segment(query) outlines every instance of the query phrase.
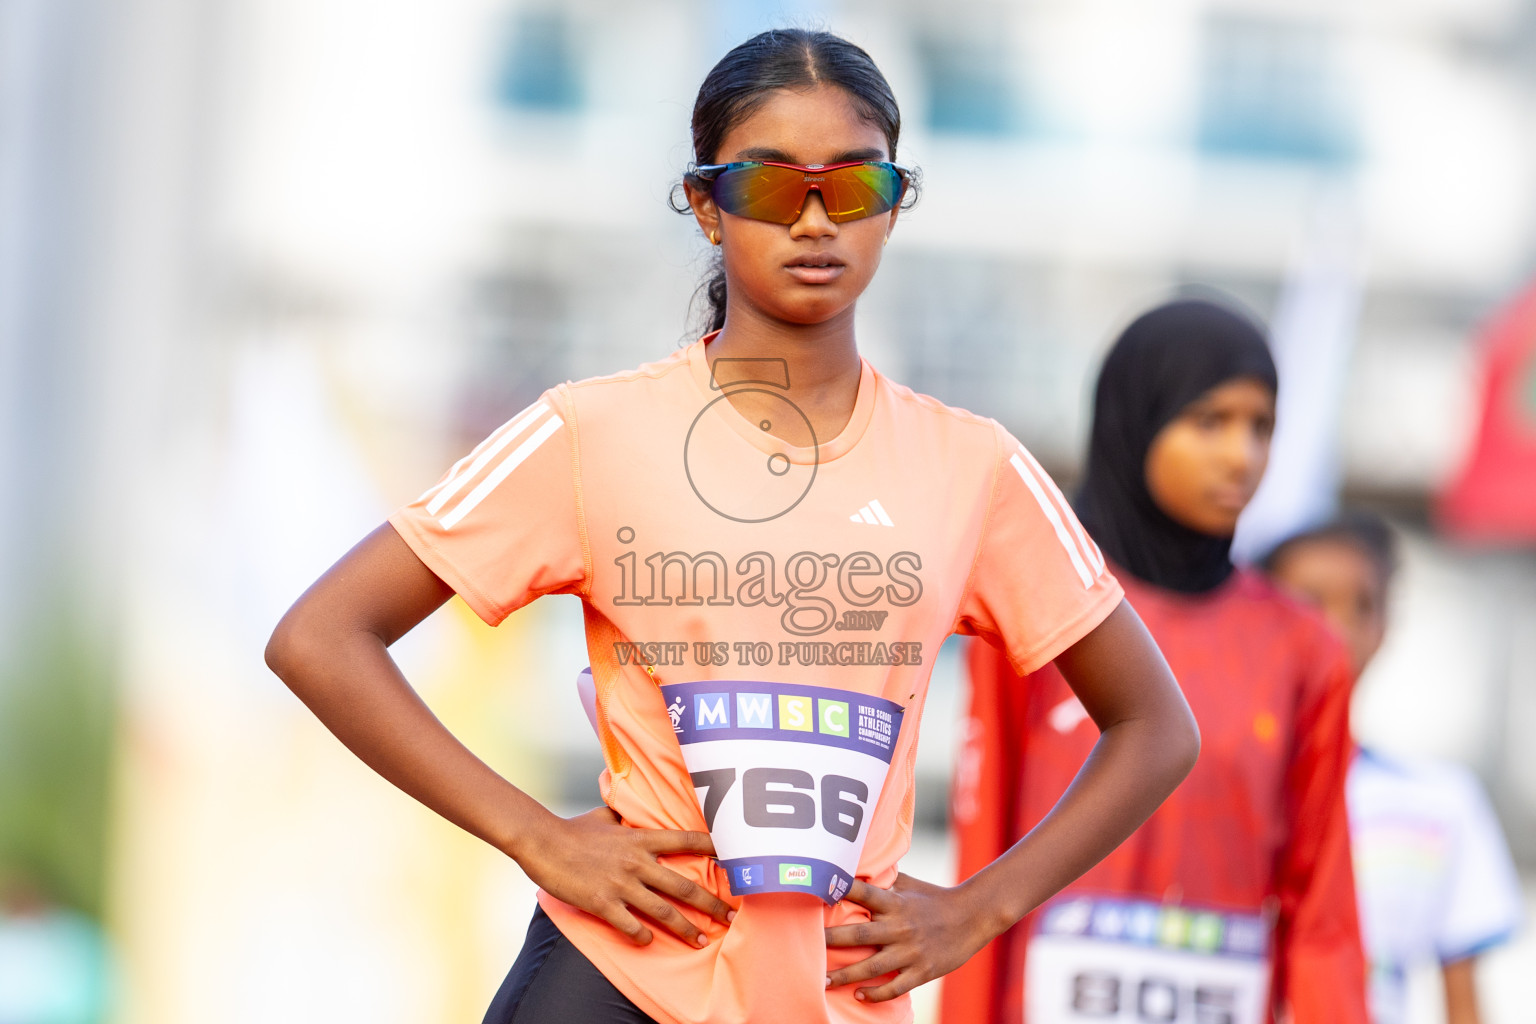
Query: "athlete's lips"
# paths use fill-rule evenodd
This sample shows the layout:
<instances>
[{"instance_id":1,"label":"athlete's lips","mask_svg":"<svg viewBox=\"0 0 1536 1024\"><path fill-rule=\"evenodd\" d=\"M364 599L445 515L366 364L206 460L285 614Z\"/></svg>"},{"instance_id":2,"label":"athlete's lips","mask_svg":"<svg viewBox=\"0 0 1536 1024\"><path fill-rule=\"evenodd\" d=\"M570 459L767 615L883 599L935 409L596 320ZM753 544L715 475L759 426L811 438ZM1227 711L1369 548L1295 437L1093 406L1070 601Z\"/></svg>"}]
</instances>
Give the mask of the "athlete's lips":
<instances>
[{"instance_id":1,"label":"athlete's lips","mask_svg":"<svg viewBox=\"0 0 1536 1024\"><path fill-rule=\"evenodd\" d=\"M799 254L787 262L786 266L811 266L815 267L828 266L843 266L844 262L838 257L830 253L822 252L808 252Z\"/></svg>"},{"instance_id":2,"label":"athlete's lips","mask_svg":"<svg viewBox=\"0 0 1536 1024\"><path fill-rule=\"evenodd\" d=\"M844 272L846 266L841 259L829 253L817 252L800 253L785 264L785 269L798 280L807 284L826 284L834 280Z\"/></svg>"}]
</instances>

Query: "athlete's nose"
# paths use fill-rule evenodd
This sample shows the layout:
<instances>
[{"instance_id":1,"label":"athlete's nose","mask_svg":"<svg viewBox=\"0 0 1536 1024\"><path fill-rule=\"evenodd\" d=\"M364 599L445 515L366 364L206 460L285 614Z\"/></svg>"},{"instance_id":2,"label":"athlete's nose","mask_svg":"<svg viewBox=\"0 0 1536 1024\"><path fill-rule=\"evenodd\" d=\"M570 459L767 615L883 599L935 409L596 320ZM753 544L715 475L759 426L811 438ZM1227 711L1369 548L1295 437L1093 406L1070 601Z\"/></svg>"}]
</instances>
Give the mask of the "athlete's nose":
<instances>
[{"instance_id":1,"label":"athlete's nose","mask_svg":"<svg viewBox=\"0 0 1536 1024\"><path fill-rule=\"evenodd\" d=\"M798 218L790 227L791 237L806 238L835 237L839 230L828 214L819 189L811 189L807 194Z\"/></svg>"}]
</instances>

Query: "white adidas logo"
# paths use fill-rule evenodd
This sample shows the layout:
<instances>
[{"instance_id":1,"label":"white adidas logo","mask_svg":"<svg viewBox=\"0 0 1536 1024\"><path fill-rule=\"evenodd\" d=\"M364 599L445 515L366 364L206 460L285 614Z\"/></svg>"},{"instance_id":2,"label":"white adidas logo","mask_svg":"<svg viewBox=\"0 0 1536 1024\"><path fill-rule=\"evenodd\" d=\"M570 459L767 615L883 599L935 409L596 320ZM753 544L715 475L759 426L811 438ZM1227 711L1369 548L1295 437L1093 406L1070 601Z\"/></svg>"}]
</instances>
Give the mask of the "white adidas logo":
<instances>
[{"instance_id":1,"label":"white adidas logo","mask_svg":"<svg viewBox=\"0 0 1536 1024\"><path fill-rule=\"evenodd\" d=\"M878 500L871 500L868 504L849 517L851 522L863 524L878 525L894 528L894 524Z\"/></svg>"},{"instance_id":2,"label":"white adidas logo","mask_svg":"<svg viewBox=\"0 0 1536 1024\"><path fill-rule=\"evenodd\" d=\"M1075 695L1067 698L1054 707L1048 714L1048 721L1059 733L1066 734L1071 732L1080 724L1089 718L1088 713L1079 699Z\"/></svg>"}]
</instances>

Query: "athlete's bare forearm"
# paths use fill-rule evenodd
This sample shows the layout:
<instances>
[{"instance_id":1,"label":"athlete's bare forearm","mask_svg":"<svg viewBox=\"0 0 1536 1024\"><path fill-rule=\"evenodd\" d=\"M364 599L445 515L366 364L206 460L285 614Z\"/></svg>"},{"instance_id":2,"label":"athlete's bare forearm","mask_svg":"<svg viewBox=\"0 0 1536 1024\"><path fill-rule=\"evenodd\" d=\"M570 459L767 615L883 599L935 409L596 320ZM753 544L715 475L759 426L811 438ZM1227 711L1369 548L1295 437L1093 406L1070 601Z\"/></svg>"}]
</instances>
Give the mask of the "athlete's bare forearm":
<instances>
[{"instance_id":1,"label":"athlete's bare forearm","mask_svg":"<svg viewBox=\"0 0 1536 1024\"><path fill-rule=\"evenodd\" d=\"M413 556L387 524L366 538L308 590L284 616L265 651L269 666L342 743L384 778L447 819L515 858L519 841L554 816L492 770L449 732L410 686L386 648L452 595L450 590Z\"/></svg>"},{"instance_id":2,"label":"athlete's bare forearm","mask_svg":"<svg viewBox=\"0 0 1536 1024\"><path fill-rule=\"evenodd\" d=\"M663 896L688 904L725 923L731 908L702 887L658 864L657 855L680 853L711 854L714 850L706 833L633 829L623 826L606 808L570 819L560 818L496 773L454 737L411 688L387 648L450 597L452 591L419 560L390 525L384 525L360 542L299 599L279 624L267 648L267 663L338 739L380 775L446 819L493 845L516 861L536 884L556 897L604 918L639 944L651 941L651 932L630 910L634 908L690 942L703 943L704 933Z\"/></svg>"},{"instance_id":3,"label":"athlete's bare forearm","mask_svg":"<svg viewBox=\"0 0 1536 1024\"><path fill-rule=\"evenodd\" d=\"M976 890L981 905L992 908L1002 931L1094 865L1134 832L1190 772L1199 752L1199 736L1195 721L1162 655L1129 604L1123 602L1098 628L1057 659L1057 665L1102 733L1076 777L1049 814L1009 851L966 883Z\"/></svg>"}]
</instances>

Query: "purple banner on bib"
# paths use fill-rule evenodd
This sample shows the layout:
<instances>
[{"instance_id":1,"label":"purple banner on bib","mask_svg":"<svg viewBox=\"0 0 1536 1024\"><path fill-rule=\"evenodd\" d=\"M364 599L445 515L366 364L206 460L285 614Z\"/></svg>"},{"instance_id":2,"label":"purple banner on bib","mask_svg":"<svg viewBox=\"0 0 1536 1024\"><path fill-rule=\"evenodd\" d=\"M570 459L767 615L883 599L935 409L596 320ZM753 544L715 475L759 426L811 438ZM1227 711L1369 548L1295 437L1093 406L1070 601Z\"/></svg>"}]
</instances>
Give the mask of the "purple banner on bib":
<instances>
[{"instance_id":1,"label":"purple banner on bib","mask_svg":"<svg viewBox=\"0 0 1536 1024\"><path fill-rule=\"evenodd\" d=\"M772 892L794 892L815 895L828 905L834 905L845 896L854 879L838 866L817 858L771 855L719 861L728 873L732 895L742 896Z\"/></svg>"},{"instance_id":2,"label":"purple banner on bib","mask_svg":"<svg viewBox=\"0 0 1536 1024\"><path fill-rule=\"evenodd\" d=\"M746 739L806 743L837 747L876 757L890 764L904 713L901 705L883 698L826 687L755 681L712 680L669 684L660 687L678 740L683 745L717 740Z\"/></svg>"}]
</instances>

